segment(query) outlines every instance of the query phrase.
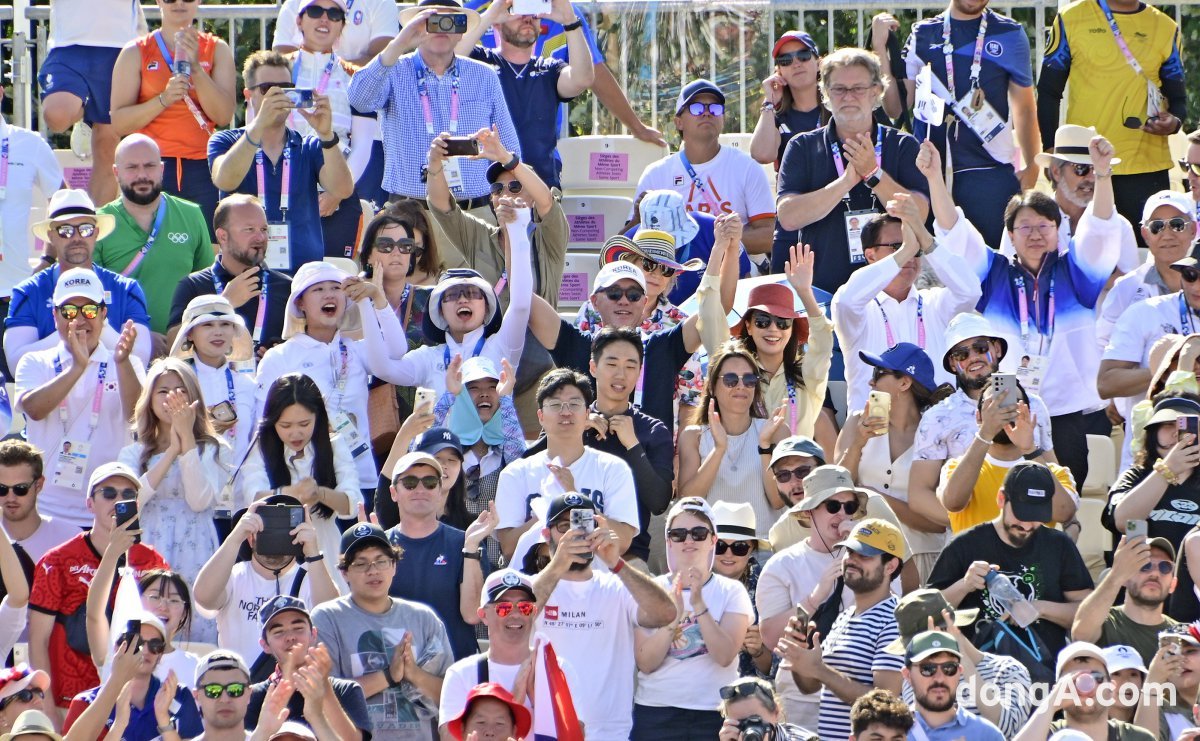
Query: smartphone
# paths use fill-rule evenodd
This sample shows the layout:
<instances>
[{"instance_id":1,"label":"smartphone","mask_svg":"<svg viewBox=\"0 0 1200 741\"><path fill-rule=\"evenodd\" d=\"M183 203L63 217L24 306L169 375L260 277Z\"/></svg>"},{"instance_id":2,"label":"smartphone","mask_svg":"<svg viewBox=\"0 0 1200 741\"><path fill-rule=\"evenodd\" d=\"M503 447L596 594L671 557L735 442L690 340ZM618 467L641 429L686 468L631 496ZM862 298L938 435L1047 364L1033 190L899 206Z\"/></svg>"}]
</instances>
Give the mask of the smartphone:
<instances>
[{"instance_id":1,"label":"smartphone","mask_svg":"<svg viewBox=\"0 0 1200 741\"><path fill-rule=\"evenodd\" d=\"M258 554L268 556L288 556L303 557L302 547L294 543L291 531L304 522L304 511L302 506L292 505L268 505L258 507L257 512L263 522L263 530L257 535L254 549Z\"/></svg>"},{"instance_id":2,"label":"smartphone","mask_svg":"<svg viewBox=\"0 0 1200 741\"><path fill-rule=\"evenodd\" d=\"M292 108L303 109L309 110L315 108L314 91L310 89L296 88L290 88L283 90L290 103Z\"/></svg>"},{"instance_id":3,"label":"smartphone","mask_svg":"<svg viewBox=\"0 0 1200 741\"><path fill-rule=\"evenodd\" d=\"M586 534L592 533L595 530L594 511L586 509L574 509L570 511L570 527L574 530L580 530ZM585 555L585 560L590 562L594 556L590 552Z\"/></svg>"},{"instance_id":4,"label":"smartphone","mask_svg":"<svg viewBox=\"0 0 1200 741\"><path fill-rule=\"evenodd\" d=\"M1169 649L1168 653L1174 655L1179 655L1182 651L1183 642L1180 638L1171 636L1165 636L1159 639L1160 647L1168 647Z\"/></svg>"},{"instance_id":5,"label":"smartphone","mask_svg":"<svg viewBox=\"0 0 1200 741\"><path fill-rule=\"evenodd\" d=\"M510 13L516 15L528 16L535 15L545 15L551 13L551 0L513 0Z\"/></svg>"},{"instance_id":6,"label":"smartphone","mask_svg":"<svg viewBox=\"0 0 1200 741\"><path fill-rule=\"evenodd\" d=\"M124 642L136 650L141 637L140 634L141 620L128 620L126 632L122 635L118 643Z\"/></svg>"},{"instance_id":7,"label":"smartphone","mask_svg":"<svg viewBox=\"0 0 1200 741\"><path fill-rule=\"evenodd\" d=\"M891 395L887 392L871 390L868 396L867 416L875 418L889 419L891 407ZM886 434L886 428L883 428L878 434Z\"/></svg>"},{"instance_id":8,"label":"smartphone","mask_svg":"<svg viewBox=\"0 0 1200 741\"><path fill-rule=\"evenodd\" d=\"M1148 524L1146 519L1132 519L1127 521L1126 526L1125 536L1127 540L1139 536L1147 536L1147 532Z\"/></svg>"},{"instance_id":9,"label":"smartphone","mask_svg":"<svg viewBox=\"0 0 1200 741\"><path fill-rule=\"evenodd\" d=\"M1001 406L1007 408L1016 406L1019 400L1016 385L1017 384L1016 375L1011 373L994 373L992 376L992 386L994 395L1001 395L1003 399Z\"/></svg>"},{"instance_id":10,"label":"smartphone","mask_svg":"<svg viewBox=\"0 0 1200 741\"><path fill-rule=\"evenodd\" d=\"M1192 435L1195 439L1200 440L1200 416L1192 415L1184 415L1177 418L1176 422L1179 435L1188 434Z\"/></svg>"},{"instance_id":11,"label":"smartphone","mask_svg":"<svg viewBox=\"0 0 1200 741\"><path fill-rule=\"evenodd\" d=\"M235 407L227 399L209 408L210 417L216 422L223 424L231 424L237 421L237 415Z\"/></svg>"},{"instance_id":12,"label":"smartphone","mask_svg":"<svg viewBox=\"0 0 1200 741\"><path fill-rule=\"evenodd\" d=\"M365 280L372 280L374 275L374 268L372 264L367 264L360 273L359 277Z\"/></svg>"},{"instance_id":13,"label":"smartphone","mask_svg":"<svg viewBox=\"0 0 1200 741\"><path fill-rule=\"evenodd\" d=\"M426 24L426 32L432 34L466 34L469 19L465 13L436 13L428 18Z\"/></svg>"},{"instance_id":14,"label":"smartphone","mask_svg":"<svg viewBox=\"0 0 1200 741\"><path fill-rule=\"evenodd\" d=\"M414 413L424 409L424 413L431 413L436 401L436 392L430 388L419 387L415 390L414 399Z\"/></svg>"},{"instance_id":15,"label":"smartphone","mask_svg":"<svg viewBox=\"0 0 1200 741\"><path fill-rule=\"evenodd\" d=\"M805 637L808 647L812 648L812 633L811 618L807 611L798 603L796 606L796 618L799 624L798 630L801 635Z\"/></svg>"},{"instance_id":16,"label":"smartphone","mask_svg":"<svg viewBox=\"0 0 1200 741\"><path fill-rule=\"evenodd\" d=\"M138 520L138 511L137 500L119 500L115 504L116 523L118 527L123 527L126 523L133 522L132 530L140 530L140 523ZM141 536L139 532L134 538L135 543L141 543Z\"/></svg>"},{"instance_id":17,"label":"smartphone","mask_svg":"<svg viewBox=\"0 0 1200 741\"><path fill-rule=\"evenodd\" d=\"M480 146L478 141L471 137L452 137L447 138L446 156L452 157L473 156L480 154Z\"/></svg>"}]
</instances>

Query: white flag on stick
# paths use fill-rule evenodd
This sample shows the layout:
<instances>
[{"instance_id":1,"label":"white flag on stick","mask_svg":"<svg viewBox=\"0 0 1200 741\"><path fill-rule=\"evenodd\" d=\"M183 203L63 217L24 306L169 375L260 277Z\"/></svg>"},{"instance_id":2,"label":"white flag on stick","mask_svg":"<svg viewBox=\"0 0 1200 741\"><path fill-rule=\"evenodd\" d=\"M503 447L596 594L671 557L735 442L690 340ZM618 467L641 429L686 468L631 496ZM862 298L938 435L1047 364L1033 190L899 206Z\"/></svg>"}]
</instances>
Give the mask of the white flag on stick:
<instances>
[{"instance_id":1,"label":"white flag on stick","mask_svg":"<svg viewBox=\"0 0 1200 741\"><path fill-rule=\"evenodd\" d=\"M926 64L916 77L915 86L914 114L916 118L932 126L938 126L944 122L945 108L945 101L934 92L933 85L933 74L930 65Z\"/></svg>"}]
</instances>

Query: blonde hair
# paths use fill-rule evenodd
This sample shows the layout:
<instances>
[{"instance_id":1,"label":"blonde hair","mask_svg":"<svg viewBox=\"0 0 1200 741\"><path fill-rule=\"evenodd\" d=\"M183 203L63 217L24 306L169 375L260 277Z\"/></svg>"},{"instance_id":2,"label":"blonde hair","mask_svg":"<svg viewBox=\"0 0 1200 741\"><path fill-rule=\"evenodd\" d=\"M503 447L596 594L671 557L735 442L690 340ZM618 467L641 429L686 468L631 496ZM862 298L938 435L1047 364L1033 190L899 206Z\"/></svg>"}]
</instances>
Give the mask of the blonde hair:
<instances>
[{"instance_id":1,"label":"blonde hair","mask_svg":"<svg viewBox=\"0 0 1200 741\"><path fill-rule=\"evenodd\" d=\"M157 382L170 372L179 376L191 402L198 401L200 407L196 414L192 432L199 447L208 444L219 445L218 440L214 432L202 395L198 379L191 365L182 359L166 357L155 361L148 370L143 387L135 406L133 417L133 428L137 439L143 446L139 462L140 472L146 472L150 457L161 447L167 447L163 443L169 433L169 428L160 423L151 406Z\"/></svg>"},{"instance_id":2,"label":"blonde hair","mask_svg":"<svg viewBox=\"0 0 1200 741\"><path fill-rule=\"evenodd\" d=\"M819 85L823 102L828 106L830 101L829 83L831 72L854 66L865 68L871 76L872 84L879 87L879 93L875 103L876 107L882 104L883 95L888 81L878 57L874 52L859 48L851 47L838 49L822 58L820 66Z\"/></svg>"}]
</instances>

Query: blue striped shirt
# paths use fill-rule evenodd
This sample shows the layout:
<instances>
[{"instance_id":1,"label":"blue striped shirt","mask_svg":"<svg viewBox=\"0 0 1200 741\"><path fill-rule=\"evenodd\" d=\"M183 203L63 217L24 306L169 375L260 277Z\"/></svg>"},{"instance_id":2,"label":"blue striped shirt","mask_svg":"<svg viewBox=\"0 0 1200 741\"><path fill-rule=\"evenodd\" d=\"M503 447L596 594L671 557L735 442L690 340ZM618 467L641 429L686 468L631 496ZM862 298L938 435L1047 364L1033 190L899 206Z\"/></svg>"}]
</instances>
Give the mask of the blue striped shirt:
<instances>
[{"instance_id":1,"label":"blue striped shirt","mask_svg":"<svg viewBox=\"0 0 1200 741\"><path fill-rule=\"evenodd\" d=\"M898 600L893 594L859 615L854 608L843 610L832 625L828 637L822 639L822 658L826 666L837 671L853 681L869 687L874 685L874 671L893 671L899 673L904 666L904 657L887 653L884 648L900 637L894 613ZM820 739L845 739L851 735L850 711L851 706L826 687L821 690L818 730Z\"/></svg>"},{"instance_id":2,"label":"blue striped shirt","mask_svg":"<svg viewBox=\"0 0 1200 741\"><path fill-rule=\"evenodd\" d=\"M458 56L445 74L439 77L427 68L417 51L403 56L391 67L383 66L378 56L352 77L348 95L351 105L361 111L378 111L385 157L383 187L387 192L415 198L426 198L426 188L421 178L433 136L450 129L451 98L454 79L458 79L458 122L456 136L468 136L495 123L505 148L519 154L521 150L496 71L488 65ZM457 200L487 196L491 190L485 178L489 160L458 158L463 186L451 190ZM434 134L428 132L418 87L423 74L427 86Z\"/></svg>"}]
</instances>

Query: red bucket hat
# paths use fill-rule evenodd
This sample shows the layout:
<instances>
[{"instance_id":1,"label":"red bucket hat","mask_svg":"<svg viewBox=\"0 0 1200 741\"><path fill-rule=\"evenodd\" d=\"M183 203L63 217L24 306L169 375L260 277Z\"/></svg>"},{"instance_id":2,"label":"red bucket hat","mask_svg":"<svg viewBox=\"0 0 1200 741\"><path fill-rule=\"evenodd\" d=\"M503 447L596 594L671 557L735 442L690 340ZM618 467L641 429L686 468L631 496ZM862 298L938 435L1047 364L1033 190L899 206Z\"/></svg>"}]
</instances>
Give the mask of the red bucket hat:
<instances>
[{"instance_id":1,"label":"red bucket hat","mask_svg":"<svg viewBox=\"0 0 1200 741\"><path fill-rule=\"evenodd\" d=\"M498 700L508 705L513 715L515 724L515 738L528 738L532 724L532 717L530 711L522 704L515 702L511 693L500 684L488 682L477 685L468 692L462 713L447 722L447 730L452 737L460 741L464 738L463 731L463 724L474 700L482 698L490 698Z\"/></svg>"},{"instance_id":2,"label":"red bucket hat","mask_svg":"<svg viewBox=\"0 0 1200 741\"><path fill-rule=\"evenodd\" d=\"M746 334L747 317L751 311L761 311L777 317L794 319L793 331L799 344L807 343L809 332L809 324L807 316L795 309L795 293L789 284L778 283L770 283L757 286L751 289L748 298L748 305L739 321L731 329L731 334L738 336Z\"/></svg>"}]
</instances>

